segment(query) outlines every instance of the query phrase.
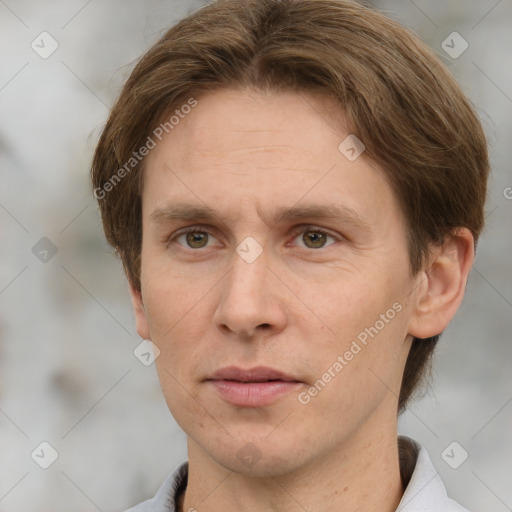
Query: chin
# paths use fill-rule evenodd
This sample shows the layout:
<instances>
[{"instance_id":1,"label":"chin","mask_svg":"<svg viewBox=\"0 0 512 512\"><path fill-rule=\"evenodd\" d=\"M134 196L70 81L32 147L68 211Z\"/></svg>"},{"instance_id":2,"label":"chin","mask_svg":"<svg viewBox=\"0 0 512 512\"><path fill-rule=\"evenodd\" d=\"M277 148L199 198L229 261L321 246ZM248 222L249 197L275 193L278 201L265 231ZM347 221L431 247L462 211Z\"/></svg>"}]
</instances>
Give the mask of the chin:
<instances>
[{"instance_id":1,"label":"chin","mask_svg":"<svg viewBox=\"0 0 512 512\"><path fill-rule=\"evenodd\" d=\"M228 470L245 476L260 477L279 476L299 469L306 460L301 462L301 458L307 458L306 454L296 448L303 444L290 436L276 436L272 440L264 438L267 432L259 437L253 430L250 435L225 436L222 440L209 438L197 441L205 441L198 443L214 462Z\"/></svg>"},{"instance_id":2,"label":"chin","mask_svg":"<svg viewBox=\"0 0 512 512\"><path fill-rule=\"evenodd\" d=\"M211 454L212 459L218 464L228 470L244 476L259 477L275 477L292 472L300 466L299 461L290 459L294 455L293 450L289 453L283 456L277 455L269 450L258 450L258 455L252 459L246 454L242 458L238 453L233 457L232 453L227 454ZM240 451L246 449L251 444L247 443Z\"/></svg>"}]
</instances>

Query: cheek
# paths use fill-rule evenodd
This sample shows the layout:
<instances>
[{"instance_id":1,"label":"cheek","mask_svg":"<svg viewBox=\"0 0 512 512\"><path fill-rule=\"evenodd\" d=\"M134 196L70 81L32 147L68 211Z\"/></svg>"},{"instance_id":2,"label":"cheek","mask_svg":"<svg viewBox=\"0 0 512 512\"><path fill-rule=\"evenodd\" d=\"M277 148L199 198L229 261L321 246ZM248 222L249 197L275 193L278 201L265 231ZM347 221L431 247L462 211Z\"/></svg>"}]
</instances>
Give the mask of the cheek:
<instances>
[{"instance_id":1,"label":"cheek","mask_svg":"<svg viewBox=\"0 0 512 512\"><path fill-rule=\"evenodd\" d=\"M312 312L323 330L327 331L324 335L325 343L339 345L357 336L362 329L374 323L379 313L383 312L392 304L388 304L388 294L384 291L376 276L339 269L339 272L332 273L325 279L311 279L301 289L299 297L303 307L302 317L306 314L313 318Z\"/></svg>"},{"instance_id":2,"label":"cheek","mask_svg":"<svg viewBox=\"0 0 512 512\"><path fill-rule=\"evenodd\" d=\"M354 429L376 410L384 400L393 400L399 393L400 378L403 371L404 353L401 349L402 343L398 343L397 329L390 323L378 333L362 331L366 336L364 344L356 337L338 339L337 348L331 347L318 355L320 351L313 351L310 363L315 366L316 380L302 394L298 399L310 416L323 417L327 423L339 423L340 428ZM336 435L327 426L325 435Z\"/></svg>"},{"instance_id":3,"label":"cheek","mask_svg":"<svg viewBox=\"0 0 512 512\"><path fill-rule=\"evenodd\" d=\"M407 313L399 280L393 283L378 279L379 273L365 278L353 275L328 286L311 287L303 296L304 302L313 304L320 328L315 332L309 327L311 345L316 348L308 354L308 363L316 378L320 380L319 387L325 400L352 404L354 392L358 397L371 395L372 388L378 395L386 390L382 382L395 383L395 375L400 375L404 356L404 340L406 335ZM307 330L305 320L299 330Z\"/></svg>"},{"instance_id":4,"label":"cheek","mask_svg":"<svg viewBox=\"0 0 512 512\"><path fill-rule=\"evenodd\" d=\"M203 281L193 281L185 275L176 274L175 269L170 270L168 262L152 261L151 270L142 274L142 290L148 322L153 335L158 339L164 335L167 336L172 329L180 323L199 306L202 298L207 291L207 283Z\"/></svg>"},{"instance_id":5,"label":"cheek","mask_svg":"<svg viewBox=\"0 0 512 512\"><path fill-rule=\"evenodd\" d=\"M160 355L155 361L161 383L165 382L164 390L173 389L177 383L174 379L182 383L186 370L183 366L183 362L187 360L187 368L191 363L191 358L195 346L193 341L197 336L198 322L192 322L193 318L197 318L198 313L196 309L201 307L200 303L194 307L189 304L187 294L183 294L179 286L168 286L177 281L173 278L169 280L146 280L143 292L146 293L145 310L150 337L160 351Z\"/></svg>"}]
</instances>

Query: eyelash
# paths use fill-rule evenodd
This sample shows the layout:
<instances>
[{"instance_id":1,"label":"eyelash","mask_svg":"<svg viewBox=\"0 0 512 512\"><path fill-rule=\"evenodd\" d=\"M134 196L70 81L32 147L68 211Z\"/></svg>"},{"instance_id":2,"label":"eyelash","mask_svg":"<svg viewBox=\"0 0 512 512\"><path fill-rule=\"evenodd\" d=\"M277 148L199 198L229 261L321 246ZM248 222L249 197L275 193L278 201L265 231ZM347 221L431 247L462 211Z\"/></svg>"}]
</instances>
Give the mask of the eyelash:
<instances>
[{"instance_id":1,"label":"eyelash","mask_svg":"<svg viewBox=\"0 0 512 512\"><path fill-rule=\"evenodd\" d=\"M337 236L319 227L311 225L307 225L298 227L292 231L293 240L299 235L307 232L311 232L325 235L337 241L341 241L344 238L341 236ZM179 238L190 233L205 233L209 235L214 236L205 226L191 226L183 229L166 239L166 246L168 247ZM197 251L204 248L196 249L188 247L184 247L193 251ZM320 247L319 249L322 249L326 247ZM317 249L310 249L313 250L319 250Z\"/></svg>"}]
</instances>

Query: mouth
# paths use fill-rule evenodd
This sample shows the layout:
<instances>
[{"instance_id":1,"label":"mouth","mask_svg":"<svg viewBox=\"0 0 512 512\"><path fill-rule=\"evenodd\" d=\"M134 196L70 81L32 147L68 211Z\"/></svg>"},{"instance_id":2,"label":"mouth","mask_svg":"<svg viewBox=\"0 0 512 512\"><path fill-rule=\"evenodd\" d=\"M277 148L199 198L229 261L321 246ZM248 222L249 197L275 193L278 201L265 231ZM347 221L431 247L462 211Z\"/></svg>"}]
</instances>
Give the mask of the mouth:
<instances>
[{"instance_id":1,"label":"mouth","mask_svg":"<svg viewBox=\"0 0 512 512\"><path fill-rule=\"evenodd\" d=\"M216 371L209 380L221 380L242 382L249 383L254 383L274 381L293 382L301 382L294 377L269 367L259 366L248 369L244 369L233 366L229 366Z\"/></svg>"},{"instance_id":2,"label":"mouth","mask_svg":"<svg viewBox=\"0 0 512 512\"><path fill-rule=\"evenodd\" d=\"M221 369L215 372L206 382L211 384L214 389L224 400L233 405L241 407L260 407L271 404L279 398L296 390L305 383L292 376L271 368L261 366L248 369L242 369L234 366Z\"/></svg>"}]
</instances>

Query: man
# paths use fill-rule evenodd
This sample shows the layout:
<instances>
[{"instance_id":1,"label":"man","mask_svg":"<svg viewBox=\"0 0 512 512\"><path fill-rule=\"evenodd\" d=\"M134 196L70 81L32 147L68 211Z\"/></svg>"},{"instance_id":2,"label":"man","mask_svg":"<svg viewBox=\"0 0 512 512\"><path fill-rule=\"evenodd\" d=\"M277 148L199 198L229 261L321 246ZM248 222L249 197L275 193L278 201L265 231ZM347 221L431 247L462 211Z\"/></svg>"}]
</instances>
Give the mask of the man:
<instances>
[{"instance_id":1,"label":"man","mask_svg":"<svg viewBox=\"0 0 512 512\"><path fill-rule=\"evenodd\" d=\"M153 343L159 380L171 413L188 437L188 463L169 476L153 499L135 507L133 511L292 511L460 511L465 509L450 500L425 450L408 438L397 439L397 414L404 410L423 377L438 338L460 306L481 228L489 167L485 139L480 123L452 77L427 47L398 24L358 4L342 0L223 0L210 4L177 24L147 53L133 71L111 113L96 150L92 178L107 238L119 253L128 276L139 336Z\"/></svg>"}]
</instances>

